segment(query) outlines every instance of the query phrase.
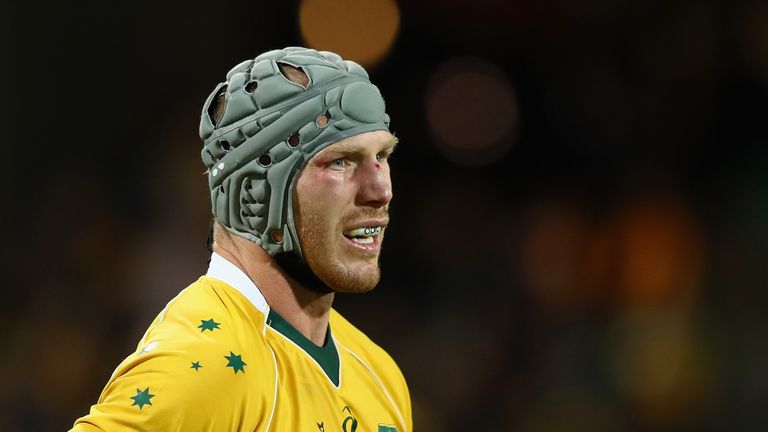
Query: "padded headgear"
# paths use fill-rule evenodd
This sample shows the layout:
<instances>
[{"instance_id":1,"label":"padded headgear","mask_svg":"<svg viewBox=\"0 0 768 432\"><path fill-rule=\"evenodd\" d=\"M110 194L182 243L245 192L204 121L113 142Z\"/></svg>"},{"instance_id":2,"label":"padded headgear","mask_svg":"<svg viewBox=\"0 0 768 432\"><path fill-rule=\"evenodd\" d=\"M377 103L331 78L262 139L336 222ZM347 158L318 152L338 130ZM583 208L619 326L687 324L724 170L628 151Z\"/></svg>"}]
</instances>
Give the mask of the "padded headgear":
<instances>
[{"instance_id":1,"label":"padded headgear","mask_svg":"<svg viewBox=\"0 0 768 432\"><path fill-rule=\"evenodd\" d=\"M254 241L271 255L293 251L301 258L301 251L293 219L292 196L295 177L311 158L327 146L345 138L369 131L388 130L389 120L380 92L369 80L367 72L357 63L343 59L335 53L298 47L270 51L236 65L209 96L203 107L199 132L204 144L201 157L207 169L214 218L231 232ZM291 81L281 72L279 64L289 65L299 69L310 79L306 87ZM217 122L212 117L212 110L223 93L224 97L224 110Z\"/></svg>"}]
</instances>

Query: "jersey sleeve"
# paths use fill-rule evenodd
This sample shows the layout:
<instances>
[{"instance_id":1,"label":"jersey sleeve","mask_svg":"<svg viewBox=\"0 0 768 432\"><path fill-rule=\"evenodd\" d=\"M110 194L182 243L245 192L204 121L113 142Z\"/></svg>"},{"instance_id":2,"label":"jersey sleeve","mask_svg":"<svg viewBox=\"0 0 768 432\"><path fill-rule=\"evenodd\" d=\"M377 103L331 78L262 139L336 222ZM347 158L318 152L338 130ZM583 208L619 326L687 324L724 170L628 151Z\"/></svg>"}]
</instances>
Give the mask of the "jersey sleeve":
<instances>
[{"instance_id":1,"label":"jersey sleeve","mask_svg":"<svg viewBox=\"0 0 768 432\"><path fill-rule=\"evenodd\" d=\"M163 322L153 324L135 352L123 361L114 372L96 404L92 406L89 413L76 421L72 430L77 432L94 431L259 431L266 430L274 405L276 374L274 359L267 345L252 341L247 344L238 337L228 337L226 330L233 324L215 316L209 319L201 318L195 327L192 321L167 319Z\"/></svg>"}]
</instances>

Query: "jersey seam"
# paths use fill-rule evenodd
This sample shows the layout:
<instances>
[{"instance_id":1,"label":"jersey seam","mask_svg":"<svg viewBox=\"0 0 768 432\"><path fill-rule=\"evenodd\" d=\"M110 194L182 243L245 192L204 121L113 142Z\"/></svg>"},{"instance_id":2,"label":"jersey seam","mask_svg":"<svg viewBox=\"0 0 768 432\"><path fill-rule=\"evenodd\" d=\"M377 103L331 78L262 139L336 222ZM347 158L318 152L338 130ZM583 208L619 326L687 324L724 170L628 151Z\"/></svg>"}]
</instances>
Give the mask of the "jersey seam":
<instances>
[{"instance_id":1,"label":"jersey seam","mask_svg":"<svg viewBox=\"0 0 768 432\"><path fill-rule=\"evenodd\" d=\"M271 346L267 344L273 357L273 361L275 369L275 387L272 408L270 415L269 420L266 427L265 432L269 432L272 422L274 414L276 410L278 390L279 386L279 371L276 358L274 351Z\"/></svg>"},{"instance_id":2,"label":"jersey seam","mask_svg":"<svg viewBox=\"0 0 768 432\"><path fill-rule=\"evenodd\" d=\"M364 361L357 354L347 347L345 345L339 344L342 347L365 367L378 383L387 398L397 414L402 424L404 429L406 428L407 424L404 420L402 414L382 381L368 364ZM407 430L403 431L407 432Z\"/></svg>"}]
</instances>

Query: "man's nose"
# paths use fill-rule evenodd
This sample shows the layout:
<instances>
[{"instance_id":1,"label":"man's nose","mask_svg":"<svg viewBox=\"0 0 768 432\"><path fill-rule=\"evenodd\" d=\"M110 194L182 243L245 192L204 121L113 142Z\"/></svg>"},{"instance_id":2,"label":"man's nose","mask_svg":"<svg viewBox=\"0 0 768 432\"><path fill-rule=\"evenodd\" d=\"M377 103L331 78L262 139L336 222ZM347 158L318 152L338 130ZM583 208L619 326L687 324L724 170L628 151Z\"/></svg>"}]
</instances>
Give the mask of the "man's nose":
<instances>
[{"instance_id":1,"label":"man's nose","mask_svg":"<svg viewBox=\"0 0 768 432\"><path fill-rule=\"evenodd\" d=\"M377 207L385 206L390 202L393 196L390 176L388 167L383 166L374 160L363 164L360 179L361 183L358 195L358 204Z\"/></svg>"}]
</instances>

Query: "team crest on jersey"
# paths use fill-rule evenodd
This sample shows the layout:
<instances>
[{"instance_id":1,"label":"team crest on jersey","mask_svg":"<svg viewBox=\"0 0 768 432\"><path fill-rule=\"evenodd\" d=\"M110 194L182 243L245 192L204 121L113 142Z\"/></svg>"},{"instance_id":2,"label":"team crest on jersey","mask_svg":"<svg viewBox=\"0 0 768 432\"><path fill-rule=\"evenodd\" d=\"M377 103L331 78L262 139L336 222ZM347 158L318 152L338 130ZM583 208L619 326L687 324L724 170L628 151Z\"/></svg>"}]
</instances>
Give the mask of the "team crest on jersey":
<instances>
[{"instance_id":1,"label":"team crest on jersey","mask_svg":"<svg viewBox=\"0 0 768 432\"><path fill-rule=\"evenodd\" d=\"M348 415L342 420L342 432L356 432L358 427L358 422L352 413L350 408L346 406L342 409L342 414L345 413ZM399 432L395 426L387 425L379 423L377 431L380 432ZM316 422L319 432L325 432L324 422Z\"/></svg>"},{"instance_id":2,"label":"team crest on jersey","mask_svg":"<svg viewBox=\"0 0 768 432\"><path fill-rule=\"evenodd\" d=\"M351 411L348 406L345 406L341 413L343 413L346 411L348 415L342 422L342 426L343 432L355 432L358 426L358 422L354 416L352 415Z\"/></svg>"}]
</instances>

